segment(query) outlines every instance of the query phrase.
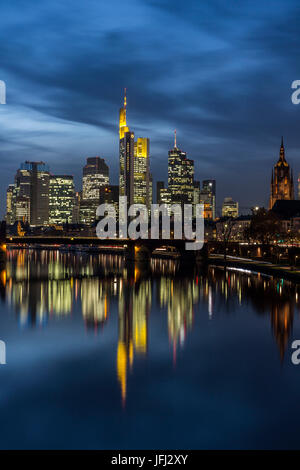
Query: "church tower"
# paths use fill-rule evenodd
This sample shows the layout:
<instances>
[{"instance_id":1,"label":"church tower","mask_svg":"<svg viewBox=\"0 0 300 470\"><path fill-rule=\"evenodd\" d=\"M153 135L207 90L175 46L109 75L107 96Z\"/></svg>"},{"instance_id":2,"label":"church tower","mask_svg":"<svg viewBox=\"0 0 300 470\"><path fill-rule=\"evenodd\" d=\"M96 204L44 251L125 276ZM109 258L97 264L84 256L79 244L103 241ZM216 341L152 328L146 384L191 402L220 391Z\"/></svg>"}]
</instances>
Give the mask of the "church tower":
<instances>
[{"instance_id":1,"label":"church tower","mask_svg":"<svg viewBox=\"0 0 300 470\"><path fill-rule=\"evenodd\" d=\"M277 200L294 200L294 190L293 175L289 165L285 158L285 150L283 141L282 137L279 159L275 165L272 171L271 184L271 191L269 205L269 209L273 209L272 208Z\"/></svg>"}]
</instances>

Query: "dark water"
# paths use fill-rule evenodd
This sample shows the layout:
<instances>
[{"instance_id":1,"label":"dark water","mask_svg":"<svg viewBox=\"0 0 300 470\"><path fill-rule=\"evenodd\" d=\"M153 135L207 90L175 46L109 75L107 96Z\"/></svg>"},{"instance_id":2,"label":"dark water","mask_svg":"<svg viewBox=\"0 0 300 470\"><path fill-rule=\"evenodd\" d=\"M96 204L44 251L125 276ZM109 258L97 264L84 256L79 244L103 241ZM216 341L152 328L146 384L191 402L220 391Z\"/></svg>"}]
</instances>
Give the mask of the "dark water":
<instances>
[{"instance_id":1,"label":"dark water","mask_svg":"<svg viewBox=\"0 0 300 470\"><path fill-rule=\"evenodd\" d=\"M8 252L6 269L1 272L1 289L0 339L6 342L7 364L0 366L0 448L127 449L292 448L300 448L298 433L300 419L300 367L291 363L291 341L300 338L299 303L296 284L260 275L211 267L207 271L181 272L175 262L152 260L150 266L125 267L121 257L20 250Z\"/></svg>"}]
</instances>

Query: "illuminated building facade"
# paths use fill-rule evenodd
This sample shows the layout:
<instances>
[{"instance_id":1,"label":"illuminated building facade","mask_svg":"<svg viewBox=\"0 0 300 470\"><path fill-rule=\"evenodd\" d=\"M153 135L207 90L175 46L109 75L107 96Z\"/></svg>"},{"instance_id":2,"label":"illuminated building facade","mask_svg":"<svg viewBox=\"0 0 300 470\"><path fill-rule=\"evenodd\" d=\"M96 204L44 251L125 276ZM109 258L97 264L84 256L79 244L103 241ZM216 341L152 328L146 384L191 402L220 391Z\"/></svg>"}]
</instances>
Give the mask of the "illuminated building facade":
<instances>
[{"instance_id":1,"label":"illuminated building facade","mask_svg":"<svg viewBox=\"0 0 300 470\"><path fill-rule=\"evenodd\" d=\"M83 169L83 175L82 198L85 200L91 200L99 202L100 196L100 188L109 184L109 168L106 163L105 160L97 156L98 157L91 157L87 158L87 162Z\"/></svg>"},{"instance_id":2,"label":"illuminated building facade","mask_svg":"<svg viewBox=\"0 0 300 470\"><path fill-rule=\"evenodd\" d=\"M142 204L146 205L149 210L150 208L151 201L150 198L150 174L149 155L150 143L148 138L138 138L134 145L134 171L133 200L135 204Z\"/></svg>"},{"instance_id":3,"label":"illuminated building facade","mask_svg":"<svg viewBox=\"0 0 300 470\"><path fill-rule=\"evenodd\" d=\"M196 215L196 205L200 203L200 181L194 181L193 201L193 217L197 216Z\"/></svg>"},{"instance_id":4,"label":"illuminated building facade","mask_svg":"<svg viewBox=\"0 0 300 470\"><path fill-rule=\"evenodd\" d=\"M134 167L133 169L134 161L133 163L134 155L134 133L130 132L129 128L127 125L126 111L127 104L126 93L126 89L125 91L124 104L119 113L119 192L120 196L128 196L128 204L133 204L133 183Z\"/></svg>"},{"instance_id":5,"label":"illuminated building facade","mask_svg":"<svg viewBox=\"0 0 300 470\"><path fill-rule=\"evenodd\" d=\"M164 181L157 181L156 186L156 192L157 200L157 204L161 204L161 192L164 188L165 190L165 185Z\"/></svg>"},{"instance_id":6,"label":"illuminated building facade","mask_svg":"<svg viewBox=\"0 0 300 470\"><path fill-rule=\"evenodd\" d=\"M235 218L238 217L239 213L239 207L238 202L232 201L234 200L230 197L228 197L224 199L224 200L222 208L222 217L231 217Z\"/></svg>"},{"instance_id":7,"label":"illuminated building facade","mask_svg":"<svg viewBox=\"0 0 300 470\"><path fill-rule=\"evenodd\" d=\"M74 198L74 185L73 176L63 175L51 175L49 183L49 223L61 225L65 223L71 223L72 221Z\"/></svg>"},{"instance_id":8,"label":"illuminated building facade","mask_svg":"<svg viewBox=\"0 0 300 470\"><path fill-rule=\"evenodd\" d=\"M28 169L31 174L31 187L30 210L30 224L38 226L44 225L48 225L49 221L49 178L50 180L49 167L43 162L25 162L21 167L21 169Z\"/></svg>"},{"instance_id":9,"label":"illuminated building facade","mask_svg":"<svg viewBox=\"0 0 300 470\"><path fill-rule=\"evenodd\" d=\"M101 188L109 185L109 169L104 159L98 157L91 157L87 158L87 162L83 169L83 176L82 197L80 205L80 222L87 225L91 225L96 219L96 210L100 203L100 198Z\"/></svg>"},{"instance_id":10,"label":"illuminated building facade","mask_svg":"<svg viewBox=\"0 0 300 470\"><path fill-rule=\"evenodd\" d=\"M214 220L216 216L216 181L214 180L204 180L202 183L202 188L200 192L200 203L204 205L204 217L205 219Z\"/></svg>"},{"instance_id":11,"label":"illuminated building facade","mask_svg":"<svg viewBox=\"0 0 300 470\"><path fill-rule=\"evenodd\" d=\"M82 224L90 226L95 222L96 218L96 212L97 208L99 205L99 200L98 202L91 200L86 200L82 199L80 202L79 217L79 222Z\"/></svg>"},{"instance_id":12,"label":"illuminated building facade","mask_svg":"<svg viewBox=\"0 0 300 470\"><path fill-rule=\"evenodd\" d=\"M72 218L72 223L75 224L79 224L80 222L80 205L82 197L82 191L80 191L74 193L73 205Z\"/></svg>"},{"instance_id":13,"label":"illuminated building facade","mask_svg":"<svg viewBox=\"0 0 300 470\"><path fill-rule=\"evenodd\" d=\"M135 136L133 131L132 133L127 125L127 119L126 114L127 108L126 89L125 91L124 104L119 113L119 196L126 196L128 205L137 204L145 204L150 210L150 205L152 201L152 178L150 172L150 142L148 138L138 137L135 143Z\"/></svg>"},{"instance_id":14,"label":"illuminated building facade","mask_svg":"<svg viewBox=\"0 0 300 470\"><path fill-rule=\"evenodd\" d=\"M48 225L49 221L49 180L50 178L48 166L43 162L33 162L25 161L17 171L14 185L10 185L7 192L7 212L6 217L10 224L16 221L21 221L29 223L34 226Z\"/></svg>"},{"instance_id":15,"label":"illuminated building facade","mask_svg":"<svg viewBox=\"0 0 300 470\"><path fill-rule=\"evenodd\" d=\"M272 209L274 205L277 200L294 200L294 190L293 175L289 165L285 158L285 150L283 141L282 137L279 159L277 163L276 163L272 172L271 183L271 191L269 205L269 209Z\"/></svg>"},{"instance_id":16,"label":"illuminated building facade","mask_svg":"<svg viewBox=\"0 0 300 470\"><path fill-rule=\"evenodd\" d=\"M15 221L18 221L26 223L30 223L30 199L24 196L18 196L20 197L16 198L15 205Z\"/></svg>"},{"instance_id":17,"label":"illuminated building facade","mask_svg":"<svg viewBox=\"0 0 300 470\"><path fill-rule=\"evenodd\" d=\"M119 186L115 185L110 185L105 187L101 188L100 197L100 204L112 204L114 207L117 215L118 215L119 205Z\"/></svg>"},{"instance_id":18,"label":"illuminated building facade","mask_svg":"<svg viewBox=\"0 0 300 470\"><path fill-rule=\"evenodd\" d=\"M168 152L168 188L171 194L172 202L174 204L193 204L194 182L194 161L187 158L186 153L177 148L176 137L176 130L175 135L174 148Z\"/></svg>"},{"instance_id":19,"label":"illuminated building facade","mask_svg":"<svg viewBox=\"0 0 300 470\"><path fill-rule=\"evenodd\" d=\"M14 184L10 184L7 190L6 195L6 223L9 225L13 224L15 220L14 213L14 196L15 186Z\"/></svg>"}]
</instances>

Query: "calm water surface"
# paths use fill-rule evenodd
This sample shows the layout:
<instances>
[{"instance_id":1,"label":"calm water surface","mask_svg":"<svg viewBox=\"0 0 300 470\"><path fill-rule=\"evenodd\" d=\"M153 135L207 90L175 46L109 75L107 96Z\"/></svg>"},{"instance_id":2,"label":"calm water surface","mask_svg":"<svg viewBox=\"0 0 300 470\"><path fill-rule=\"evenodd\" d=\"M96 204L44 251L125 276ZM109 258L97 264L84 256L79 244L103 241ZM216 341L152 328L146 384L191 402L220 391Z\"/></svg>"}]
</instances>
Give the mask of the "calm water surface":
<instances>
[{"instance_id":1,"label":"calm water surface","mask_svg":"<svg viewBox=\"0 0 300 470\"><path fill-rule=\"evenodd\" d=\"M150 266L125 266L120 256L71 254L54 251L10 250L0 276L0 339L6 342L8 364L0 366L0 448L122 449L157 448L187 449L236 448L299 448L300 398L300 368L291 363L291 342L300 337L298 286L289 282L257 274L211 267L206 270L183 272L174 261L152 260Z\"/></svg>"}]
</instances>

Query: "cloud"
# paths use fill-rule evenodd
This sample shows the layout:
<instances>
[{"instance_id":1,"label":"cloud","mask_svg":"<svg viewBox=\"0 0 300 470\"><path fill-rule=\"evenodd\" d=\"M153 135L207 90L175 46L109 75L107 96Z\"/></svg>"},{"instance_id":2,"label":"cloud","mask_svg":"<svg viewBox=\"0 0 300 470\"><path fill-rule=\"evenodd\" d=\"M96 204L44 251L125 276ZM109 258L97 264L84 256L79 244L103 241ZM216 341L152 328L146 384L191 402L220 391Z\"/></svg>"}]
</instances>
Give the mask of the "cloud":
<instances>
[{"instance_id":1,"label":"cloud","mask_svg":"<svg viewBox=\"0 0 300 470\"><path fill-rule=\"evenodd\" d=\"M179 145L195 160L196 175L201 179L217 177L219 206L224 196L231 195L246 207L267 202L270 171L277 157L281 134L286 136L287 156L297 172L297 125L300 109L290 103L291 83L300 76L296 53L300 39L298 33L300 10L296 2L273 1L272 7L256 0L243 2L214 0L208 2L167 0L129 1L124 4L116 0L110 2L48 1L19 0L13 4L5 2L0 11L3 23L0 34L1 78L6 81L8 104L0 108L1 143L0 158L7 171L2 175L0 198L4 201L7 182L12 180L19 162L26 158L47 160L53 172L73 170L80 185L81 170L86 156L99 154L108 160L115 183L118 175L118 145L117 120L124 86L128 88L128 121L135 134L150 137L154 179L161 178L162 172L167 176L167 153L172 143L173 128L177 128Z\"/></svg>"}]
</instances>

